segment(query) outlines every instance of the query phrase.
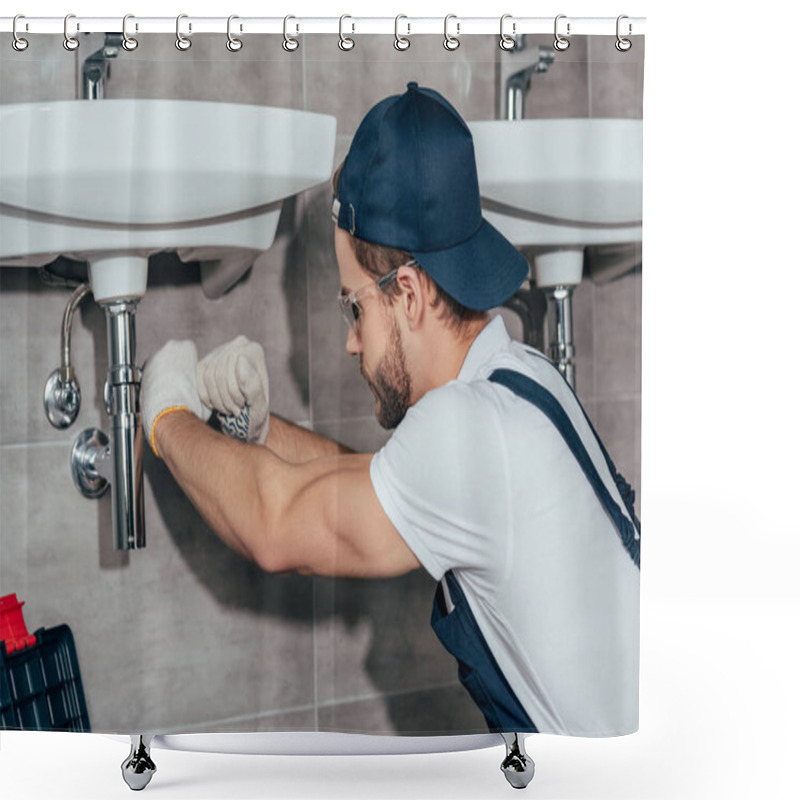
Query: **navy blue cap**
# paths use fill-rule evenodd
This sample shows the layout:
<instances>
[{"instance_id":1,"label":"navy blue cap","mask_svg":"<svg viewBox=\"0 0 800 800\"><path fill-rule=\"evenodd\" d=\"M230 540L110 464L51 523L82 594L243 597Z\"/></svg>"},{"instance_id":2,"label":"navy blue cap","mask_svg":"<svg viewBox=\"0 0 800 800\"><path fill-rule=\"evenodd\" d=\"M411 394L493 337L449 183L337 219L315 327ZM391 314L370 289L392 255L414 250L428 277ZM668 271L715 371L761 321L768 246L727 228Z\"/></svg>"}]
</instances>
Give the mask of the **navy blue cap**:
<instances>
[{"instance_id":1,"label":"navy blue cap","mask_svg":"<svg viewBox=\"0 0 800 800\"><path fill-rule=\"evenodd\" d=\"M493 308L508 299L528 275L528 264L519 251L482 217L478 180L471 132L461 116L440 93L411 81L405 94L387 97L369 111L357 130L340 174L334 208L338 226L363 240L409 252L440 287L467 308L478 310Z\"/></svg>"}]
</instances>

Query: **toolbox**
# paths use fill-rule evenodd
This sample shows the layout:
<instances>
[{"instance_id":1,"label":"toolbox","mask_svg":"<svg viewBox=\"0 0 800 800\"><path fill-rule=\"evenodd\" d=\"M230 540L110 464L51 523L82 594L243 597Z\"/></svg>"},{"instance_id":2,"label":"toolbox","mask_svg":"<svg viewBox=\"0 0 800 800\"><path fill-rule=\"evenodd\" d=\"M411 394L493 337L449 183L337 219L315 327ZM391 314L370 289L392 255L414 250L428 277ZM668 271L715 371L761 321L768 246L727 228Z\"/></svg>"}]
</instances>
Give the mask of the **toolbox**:
<instances>
[{"instance_id":1,"label":"toolbox","mask_svg":"<svg viewBox=\"0 0 800 800\"><path fill-rule=\"evenodd\" d=\"M0 730L23 730L91 732L73 635L68 625L61 625L47 629L43 627L31 634L27 631L21 609L24 604L13 594L0 597Z\"/></svg>"}]
</instances>

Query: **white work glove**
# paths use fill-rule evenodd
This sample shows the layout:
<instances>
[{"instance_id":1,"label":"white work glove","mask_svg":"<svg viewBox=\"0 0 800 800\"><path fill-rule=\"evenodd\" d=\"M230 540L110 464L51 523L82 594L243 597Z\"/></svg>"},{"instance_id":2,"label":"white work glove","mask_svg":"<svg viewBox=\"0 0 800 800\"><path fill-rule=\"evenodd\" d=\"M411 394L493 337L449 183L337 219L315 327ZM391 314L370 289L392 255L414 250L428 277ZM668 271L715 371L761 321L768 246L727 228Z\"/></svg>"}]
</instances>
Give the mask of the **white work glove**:
<instances>
[{"instance_id":1,"label":"white work glove","mask_svg":"<svg viewBox=\"0 0 800 800\"><path fill-rule=\"evenodd\" d=\"M197 386L196 371L198 358L195 343L190 340L179 341L171 339L145 363L140 392L140 408L143 430L155 454L159 455L155 446L154 433L158 421L170 412L184 409L193 413L205 422L210 418L210 412L201 403Z\"/></svg>"},{"instance_id":2,"label":"white work glove","mask_svg":"<svg viewBox=\"0 0 800 800\"><path fill-rule=\"evenodd\" d=\"M263 348L242 335L215 349L201 360L197 366L197 382L200 399L205 406L216 412L222 429L229 436L250 442L264 443L267 437L269 422L269 384Z\"/></svg>"}]
</instances>

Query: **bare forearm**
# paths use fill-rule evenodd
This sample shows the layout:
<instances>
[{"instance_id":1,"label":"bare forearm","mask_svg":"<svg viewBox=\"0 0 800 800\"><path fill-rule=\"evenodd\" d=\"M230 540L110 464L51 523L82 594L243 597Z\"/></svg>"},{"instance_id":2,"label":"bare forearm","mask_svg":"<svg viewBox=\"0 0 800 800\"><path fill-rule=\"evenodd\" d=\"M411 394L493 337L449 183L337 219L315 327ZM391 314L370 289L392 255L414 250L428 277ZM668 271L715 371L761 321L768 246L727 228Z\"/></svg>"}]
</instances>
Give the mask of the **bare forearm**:
<instances>
[{"instance_id":1,"label":"bare forearm","mask_svg":"<svg viewBox=\"0 0 800 800\"><path fill-rule=\"evenodd\" d=\"M349 454L355 452L335 441L283 419L273 414L270 418L269 432L265 445L282 459L291 463L298 464L316 459L334 455Z\"/></svg>"},{"instance_id":2,"label":"bare forearm","mask_svg":"<svg viewBox=\"0 0 800 800\"><path fill-rule=\"evenodd\" d=\"M403 574L421 565L383 511L370 481L371 454L336 454L293 465L263 446L244 443L217 433L189 411L175 411L160 419L154 432L158 452L185 493L219 537L232 548L268 572L296 571L305 574L375 577Z\"/></svg>"},{"instance_id":3,"label":"bare forearm","mask_svg":"<svg viewBox=\"0 0 800 800\"><path fill-rule=\"evenodd\" d=\"M311 499L308 491L329 473L357 468L366 456L348 456L336 455L311 459L300 464L293 464L281 458L269 449L230 438L213 430L190 412L179 411L168 415L159 422L155 435L158 451L186 495L219 537L242 556L253 561L267 571L305 570L310 561L306 539L310 531L326 530L326 508L332 503Z\"/></svg>"},{"instance_id":4,"label":"bare forearm","mask_svg":"<svg viewBox=\"0 0 800 800\"><path fill-rule=\"evenodd\" d=\"M267 458L280 462L278 458L262 448L255 448L214 431L190 412L175 412L162 419L156 430L158 452L189 499L220 538L245 558L254 560L259 536L268 533L259 529L263 524L262 511L259 505L259 477L263 472L263 460Z\"/></svg>"}]
</instances>

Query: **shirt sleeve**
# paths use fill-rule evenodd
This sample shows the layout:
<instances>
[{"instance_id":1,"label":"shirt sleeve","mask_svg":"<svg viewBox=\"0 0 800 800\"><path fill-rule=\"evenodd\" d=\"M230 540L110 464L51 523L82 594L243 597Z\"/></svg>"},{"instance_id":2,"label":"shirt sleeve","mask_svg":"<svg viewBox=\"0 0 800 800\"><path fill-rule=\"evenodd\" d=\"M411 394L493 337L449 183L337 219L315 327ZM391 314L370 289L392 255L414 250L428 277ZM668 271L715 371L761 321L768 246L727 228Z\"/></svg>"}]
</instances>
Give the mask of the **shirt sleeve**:
<instances>
[{"instance_id":1,"label":"shirt sleeve","mask_svg":"<svg viewBox=\"0 0 800 800\"><path fill-rule=\"evenodd\" d=\"M374 489L386 514L426 570L438 581L451 568L467 568L490 572L504 569L510 532L508 460L496 409L491 400L491 389L455 381L430 392L411 408L386 445L372 459L370 473Z\"/></svg>"}]
</instances>

